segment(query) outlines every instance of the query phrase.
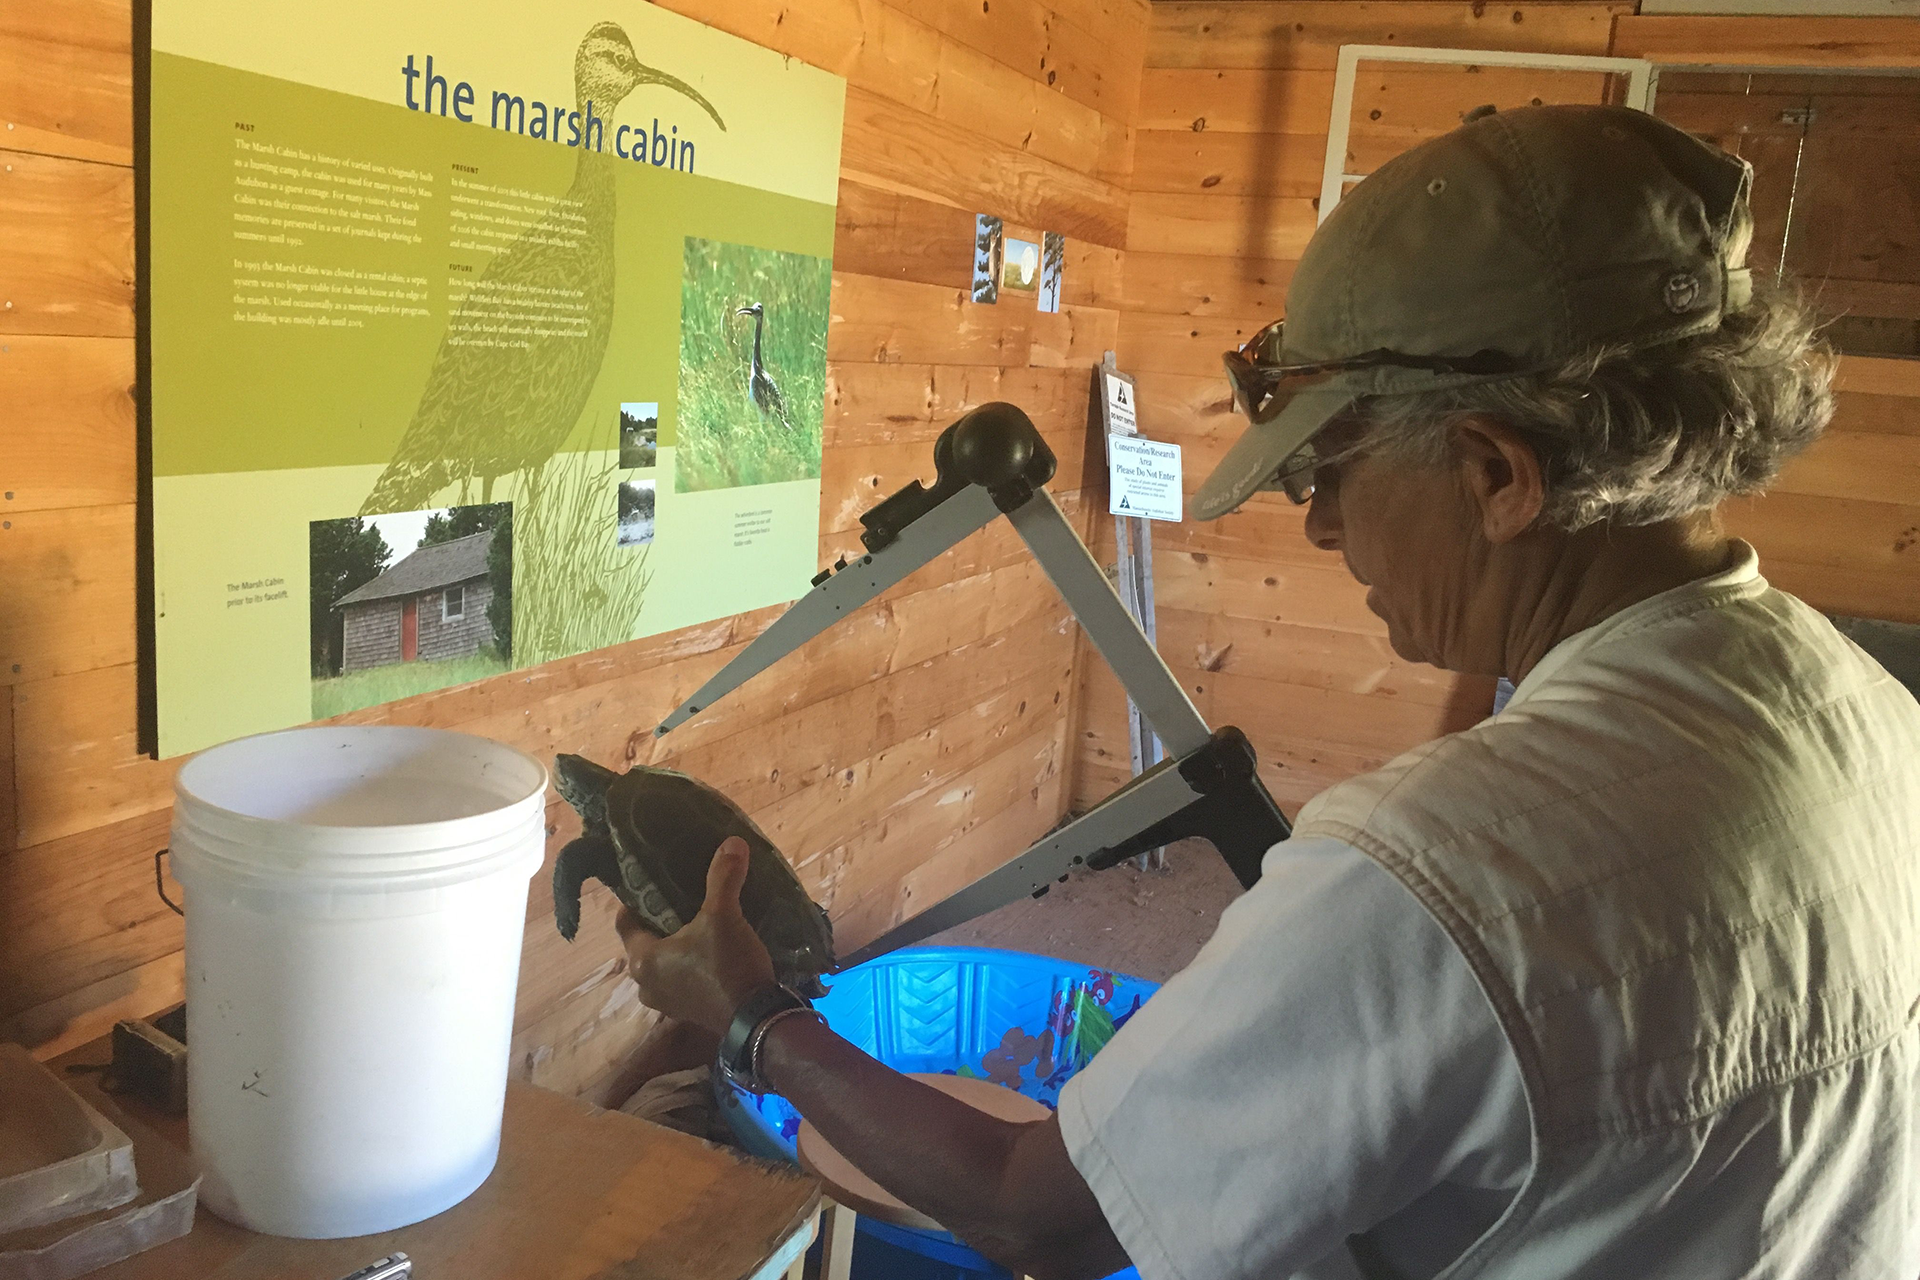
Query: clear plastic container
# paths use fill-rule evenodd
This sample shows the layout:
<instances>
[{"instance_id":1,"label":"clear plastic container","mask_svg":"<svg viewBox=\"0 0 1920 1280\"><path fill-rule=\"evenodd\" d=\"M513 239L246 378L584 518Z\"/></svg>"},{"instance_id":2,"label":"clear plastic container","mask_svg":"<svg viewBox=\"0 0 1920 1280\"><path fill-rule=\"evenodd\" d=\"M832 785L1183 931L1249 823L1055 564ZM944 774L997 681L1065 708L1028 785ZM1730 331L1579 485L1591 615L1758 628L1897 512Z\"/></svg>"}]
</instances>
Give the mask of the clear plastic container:
<instances>
[{"instance_id":1,"label":"clear plastic container","mask_svg":"<svg viewBox=\"0 0 1920 1280\"><path fill-rule=\"evenodd\" d=\"M131 1140L18 1045L0 1043L0 1235L123 1204L139 1193Z\"/></svg>"}]
</instances>

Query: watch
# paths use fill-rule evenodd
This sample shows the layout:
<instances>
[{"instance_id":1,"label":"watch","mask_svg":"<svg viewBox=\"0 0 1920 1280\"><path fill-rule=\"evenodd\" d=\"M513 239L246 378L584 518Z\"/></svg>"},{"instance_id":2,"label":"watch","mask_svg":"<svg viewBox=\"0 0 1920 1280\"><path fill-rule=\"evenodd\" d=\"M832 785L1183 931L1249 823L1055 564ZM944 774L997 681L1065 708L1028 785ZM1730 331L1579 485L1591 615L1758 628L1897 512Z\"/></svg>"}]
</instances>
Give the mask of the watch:
<instances>
[{"instance_id":1,"label":"watch","mask_svg":"<svg viewBox=\"0 0 1920 1280\"><path fill-rule=\"evenodd\" d=\"M759 1075L759 1055L766 1033L773 1023L786 1016L802 1013L824 1023L824 1019L805 997L778 983L768 983L752 993L741 1003L719 1045L716 1066L728 1081L755 1094L765 1094L769 1088Z\"/></svg>"}]
</instances>

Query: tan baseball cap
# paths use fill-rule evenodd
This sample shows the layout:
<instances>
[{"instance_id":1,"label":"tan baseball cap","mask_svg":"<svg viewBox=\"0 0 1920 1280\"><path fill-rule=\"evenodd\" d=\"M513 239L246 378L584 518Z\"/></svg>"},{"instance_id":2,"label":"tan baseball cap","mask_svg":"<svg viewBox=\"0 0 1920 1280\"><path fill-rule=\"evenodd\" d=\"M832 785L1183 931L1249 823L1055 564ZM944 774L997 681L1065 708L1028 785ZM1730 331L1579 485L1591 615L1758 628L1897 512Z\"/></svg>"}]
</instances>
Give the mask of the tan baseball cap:
<instances>
[{"instance_id":1,"label":"tan baseball cap","mask_svg":"<svg viewBox=\"0 0 1920 1280\"><path fill-rule=\"evenodd\" d=\"M1213 519L1232 511L1255 492L1310 473L1312 436L1361 397L1411 393L1539 371L1602 345L1649 346L1712 330L1752 298L1745 262L1749 164L1641 111L1609 106L1545 106L1487 113L1388 162L1349 192L1313 236L1290 283L1286 318L1225 358L1237 402L1252 424L1202 486L1191 507L1198 518Z\"/></svg>"}]
</instances>

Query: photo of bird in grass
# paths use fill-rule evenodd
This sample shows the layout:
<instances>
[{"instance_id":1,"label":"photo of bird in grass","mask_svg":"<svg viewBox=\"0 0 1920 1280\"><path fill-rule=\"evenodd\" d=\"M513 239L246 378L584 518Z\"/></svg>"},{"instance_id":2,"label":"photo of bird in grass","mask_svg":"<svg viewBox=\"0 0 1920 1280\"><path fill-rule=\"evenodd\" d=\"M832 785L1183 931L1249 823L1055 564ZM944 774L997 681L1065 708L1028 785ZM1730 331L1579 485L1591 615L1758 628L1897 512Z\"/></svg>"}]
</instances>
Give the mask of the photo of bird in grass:
<instances>
[{"instance_id":1,"label":"photo of bird in grass","mask_svg":"<svg viewBox=\"0 0 1920 1280\"><path fill-rule=\"evenodd\" d=\"M831 268L826 258L691 237L685 241L674 491L687 492L818 478L820 467Z\"/></svg>"}]
</instances>

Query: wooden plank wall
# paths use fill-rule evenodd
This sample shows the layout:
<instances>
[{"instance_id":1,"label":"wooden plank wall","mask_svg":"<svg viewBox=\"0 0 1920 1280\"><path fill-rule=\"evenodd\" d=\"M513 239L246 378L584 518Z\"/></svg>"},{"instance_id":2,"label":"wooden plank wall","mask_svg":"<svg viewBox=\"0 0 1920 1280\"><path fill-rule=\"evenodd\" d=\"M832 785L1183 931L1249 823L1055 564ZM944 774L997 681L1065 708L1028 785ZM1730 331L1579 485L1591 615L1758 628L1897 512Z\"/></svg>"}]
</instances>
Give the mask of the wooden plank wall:
<instances>
[{"instance_id":1,"label":"wooden plank wall","mask_svg":"<svg viewBox=\"0 0 1920 1280\"><path fill-rule=\"evenodd\" d=\"M1219 355L1283 312L1285 287L1316 220L1338 46L1350 43L1604 53L1620 3L1343 3L1338 0L1236 0L1228 3L1157 3L1142 84L1119 348L1121 366L1139 377L1142 430L1182 444L1185 481L1191 494L1244 425L1228 400ZM1491 706L1491 686L1399 660L1337 555L1316 551L1302 537L1303 510L1263 494L1223 521L1154 526L1160 648L1211 724L1238 723L1254 740L1269 787L1288 812L1334 781L1378 765L1431 736L1470 724ZM1425 137L1450 129L1476 104L1598 99L1599 79L1531 71L1363 65L1356 89L1347 173L1362 173ZM1075 803L1089 804L1128 776L1124 699L1108 672L1089 660Z\"/></svg>"},{"instance_id":2,"label":"wooden plank wall","mask_svg":"<svg viewBox=\"0 0 1920 1280\"><path fill-rule=\"evenodd\" d=\"M1314 227L1337 49L1342 43L1481 48L1725 61L1724 50L1795 66L1920 66L1920 21L1635 17L1632 4L1593 0L1537 4L1239 0L1231 3L1157 3L1142 82L1119 349L1122 366L1140 377L1143 430L1182 443L1190 493L1238 432L1217 357L1282 312L1293 264ZM1270 788L1289 812L1326 785L1435 735L1473 722L1489 704L1485 686L1399 661L1336 557L1316 553L1302 539L1302 511L1265 494L1222 522L1155 527L1161 649L1212 723L1237 722L1254 738ZM1756 542L1771 578L1825 610L1920 621L1920 364L1855 357L1841 362L1840 409L1832 432L1786 472L1772 495L1727 506L1729 530ZM1363 174L1414 142L1452 127L1472 105L1599 100L1609 87L1593 78L1539 71L1361 65L1345 172ZM1127 777L1124 700L1110 674L1089 660L1074 802L1084 807Z\"/></svg>"},{"instance_id":3,"label":"wooden plank wall","mask_svg":"<svg viewBox=\"0 0 1920 1280\"><path fill-rule=\"evenodd\" d=\"M1769 580L1828 612L1920 623L1920 360L1849 356L1838 362L1836 416L1826 435L1786 469L1767 496L1728 503L1723 511L1728 529L1756 545ZM1616 23L1615 53L1678 64L1710 63L1765 72L1769 67L1814 68L1848 75L1768 76L1762 86L1861 96L1827 115L1825 129L1903 128L1910 138L1912 113L1903 107L1910 81L1884 81L1855 72L1920 68L1920 19L1882 18L1625 16ZM1783 140L1795 153L1777 157L1764 151L1771 139L1730 114L1725 96L1699 93L1725 76L1675 76L1656 99L1656 113L1752 155L1757 170L1819 180L1811 170L1797 174L1799 139ZM1778 182L1770 193L1756 188L1759 263L1776 262L1784 211ZM1804 281L1831 308L1848 299L1848 282ZM1867 314L1910 314L1898 300L1855 298L1852 304L1881 303ZM1882 203L1882 218L1897 225L1910 211ZM1806 193L1815 208L1836 197L1831 189ZM1885 144L1911 150L1905 137ZM1865 97L1898 90L1898 97Z\"/></svg>"},{"instance_id":4,"label":"wooden plank wall","mask_svg":"<svg viewBox=\"0 0 1920 1280\"><path fill-rule=\"evenodd\" d=\"M59 0L0 11L0 600L0 1033L51 1053L179 997L181 928L154 893L152 854L166 842L172 764L135 754L132 58L127 0ZM996 398L1024 404L1063 459L1055 490L1078 513L1089 369L1116 340L1134 114L1148 21L1147 0L882 0L668 0L671 8L848 77L822 504L821 561L854 547L857 512L930 468L932 439L962 409ZM850 948L1052 825L1066 806L1076 638L1062 607L1017 543L1002 528L976 538L908 580L878 605L656 748L649 727L778 614L767 609L350 717L466 729L545 755L568 749L611 763L666 761L728 789L790 854ZM596 889L580 943L559 942L543 873L533 882L514 1047L516 1072L542 1083L593 1095L649 1023L617 963L609 895ZM1030 297L979 307L967 300L974 211L1002 215L1012 232L1058 230L1070 237L1064 308L1037 315ZM552 849L574 834L570 810L550 809Z\"/></svg>"},{"instance_id":5,"label":"wooden plank wall","mask_svg":"<svg viewBox=\"0 0 1920 1280\"><path fill-rule=\"evenodd\" d=\"M1836 415L1827 433L1801 457L1786 466L1773 489L1762 497L1732 501L1722 509L1729 531L1752 542L1760 554L1763 572L1772 583L1826 612L1920 623L1920 361L1891 358L1843 357L1838 364Z\"/></svg>"}]
</instances>

